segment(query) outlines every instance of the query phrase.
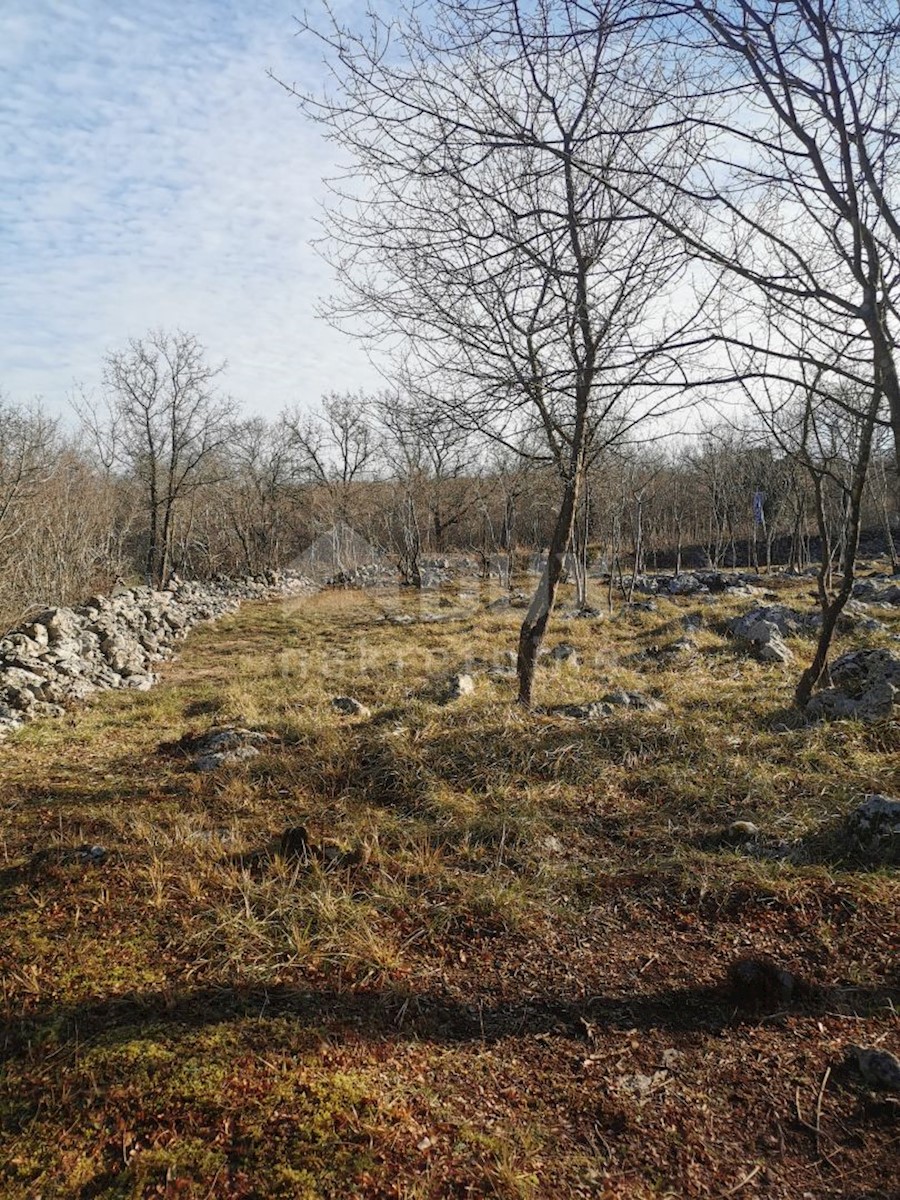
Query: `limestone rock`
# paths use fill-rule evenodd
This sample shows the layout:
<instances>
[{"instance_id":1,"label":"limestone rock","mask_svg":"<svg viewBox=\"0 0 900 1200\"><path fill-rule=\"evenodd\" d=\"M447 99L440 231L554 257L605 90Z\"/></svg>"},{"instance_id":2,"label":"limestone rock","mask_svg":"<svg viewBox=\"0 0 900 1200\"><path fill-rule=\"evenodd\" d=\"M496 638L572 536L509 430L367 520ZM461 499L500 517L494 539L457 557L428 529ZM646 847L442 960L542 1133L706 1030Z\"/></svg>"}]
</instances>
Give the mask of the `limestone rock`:
<instances>
[{"instance_id":1,"label":"limestone rock","mask_svg":"<svg viewBox=\"0 0 900 1200\"><path fill-rule=\"evenodd\" d=\"M579 720L594 720L611 715L612 711L611 705L602 701L593 701L582 703L572 703L553 706L547 710L548 715L561 716Z\"/></svg>"},{"instance_id":2,"label":"limestone rock","mask_svg":"<svg viewBox=\"0 0 900 1200\"><path fill-rule=\"evenodd\" d=\"M732 620L728 627L733 636L750 647L758 661L784 663L792 661L793 655L783 640L784 636L797 634L804 629L804 618L794 610L778 605L756 608Z\"/></svg>"},{"instance_id":3,"label":"limestone rock","mask_svg":"<svg viewBox=\"0 0 900 1200\"><path fill-rule=\"evenodd\" d=\"M366 717L370 715L369 708L353 697L345 696L337 696L331 699L331 705L334 710L339 713L350 716Z\"/></svg>"},{"instance_id":4,"label":"limestone rock","mask_svg":"<svg viewBox=\"0 0 900 1200\"><path fill-rule=\"evenodd\" d=\"M852 651L839 657L831 666L832 688L825 689L813 696L807 708L807 714L814 719L832 719L849 718L872 722L891 717L900 695L900 659L888 649L876 649Z\"/></svg>"},{"instance_id":5,"label":"limestone rock","mask_svg":"<svg viewBox=\"0 0 900 1200\"><path fill-rule=\"evenodd\" d=\"M566 663L570 666L575 667L579 666L577 651L575 647L567 643L560 643L552 648L547 656L555 662Z\"/></svg>"},{"instance_id":6,"label":"limestone rock","mask_svg":"<svg viewBox=\"0 0 900 1200\"><path fill-rule=\"evenodd\" d=\"M849 837L868 852L874 852L888 861L900 860L900 799L878 794L868 794L860 805L848 816L846 826Z\"/></svg>"},{"instance_id":7,"label":"limestone rock","mask_svg":"<svg viewBox=\"0 0 900 1200\"><path fill-rule=\"evenodd\" d=\"M764 606L758 606L731 620L728 626L730 633L738 640L749 642L757 641L756 627L761 623L766 627L773 627L780 637L796 636L808 631L811 625L811 620L818 614L806 614L781 604L773 604Z\"/></svg>"},{"instance_id":8,"label":"limestone rock","mask_svg":"<svg viewBox=\"0 0 900 1200\"><path fill-rule=\"evenodd\" d=\"M848 1056L853 1058L865 1083L872 1089L900 1093L900 1059L891 1052L875 1047L864 1047L851 1045L847 1047Z\"/></svg>"},{"instance_id":9,"label":"limestone rock","mask_svg":"<svg viewBox=\"0 0 900 1200\"><path fill-rule=\"evenodd\" d=\"M900 659L888 649L865 649L850 652L841 656L832 664L830 673L833 686L853 696L860 697L871 685L886 682L900 689Z\"/></svg>"},{"instance_id":10,"label":"limestone rock","mask_svg":"<svg viewBox=\"0 0 900 1200\"><path fill-rule=\"evenodd\" d=\"M463 673L453 676L449 681L445 698L446 702L452 702L465 696L473 694L475 690L475 682L471 675Z\"/></svg>"},{"instance_id":11,"label":"limestone rock","mask_svg":"<svg viewBox=\"0 0 900 1200\"><path fill-rule=\"evenodd\" d=\"M197 755L194 764L197 771L208 772L255 757L260 753L260 748L271 740L270 735L261 732L239 727L212 728L207 734L193 740L193 751Z\"/></svg>"},{"instance_id":12,"label":"limestone rock","mask_svg":"<svg viewBox=\"0 0 900 1200\"><path fill-rule=\"evenodd\" d=\"M647 711L660 711L664 706L661 701L642 693L619 689L604 695L601 699L601 703L616 707L627 707Z\"/></svg>"}]
</instances>

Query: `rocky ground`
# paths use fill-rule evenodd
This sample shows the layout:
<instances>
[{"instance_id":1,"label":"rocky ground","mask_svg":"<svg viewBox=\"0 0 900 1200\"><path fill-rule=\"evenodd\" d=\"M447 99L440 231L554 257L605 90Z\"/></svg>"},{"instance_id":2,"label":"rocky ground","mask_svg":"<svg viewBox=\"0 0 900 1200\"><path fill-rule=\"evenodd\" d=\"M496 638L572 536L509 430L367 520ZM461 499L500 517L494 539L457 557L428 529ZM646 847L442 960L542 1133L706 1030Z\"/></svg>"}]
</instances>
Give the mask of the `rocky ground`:
<instances>
[{"instance_id":1,"label":"rocky ground","mask_svg":"<svg viewBox=\"0 0 900 1200\"><path fill-rule=\"evenodd\" d=\"M585 615L566 594L539 669L536 712L517 710L511 661L520 603L459 579L422 597L382 588L346 589L243 606L193 630L175 661L153 661L158 686L95 692L55 720L31 721L3 744L0 894L4 1072L0 1086L0 1194L13 1200L59 1197L606 1197L888 1198L900 1149L898 907L900 723L894 706L807 721L789 703L816 633L811 582L771 578L686 594L658 588L610 614L598 595ZM857 701L873 682L891 688L900 607L880 593L839 631L835 686ZM775 630L788 658L760 654L766 633Z\"/></svg>"}]
</instances>

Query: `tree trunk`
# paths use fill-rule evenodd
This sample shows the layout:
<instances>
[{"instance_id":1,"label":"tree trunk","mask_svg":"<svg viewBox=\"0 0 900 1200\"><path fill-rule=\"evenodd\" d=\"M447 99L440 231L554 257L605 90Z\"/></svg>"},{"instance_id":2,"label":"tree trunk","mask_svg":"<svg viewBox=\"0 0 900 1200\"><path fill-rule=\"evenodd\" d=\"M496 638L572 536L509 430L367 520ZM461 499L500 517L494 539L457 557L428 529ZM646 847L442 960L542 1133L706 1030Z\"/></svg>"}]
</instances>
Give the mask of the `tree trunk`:
<instances>
[{"instance_id":1,"label":"tree trunk","mask_svg":"<svg viewBox=\"0 0 900 1200\"><path fill-rule=\"evenodd\" d=\"M891 428L893 433L895 462L897 470L897 481L900 486L900 379L898 375L891 336L886 328L884 313L876 308L873 318L866 324L874 347L874 365L881 389L888 402Z\"/></svg>"},{"instance_id":2,"label":"tree trunk","mask_svg":"<svg viewBox=\"0 0 900 1200\"><path fill-rule=\"evenodd\" d=\"M517 667L519 685L518 702L528 709L532 706L534 675L538 654L555 601L558 585L564 569L565 559L572 537L578 493L578 474L566 480L561 506L551 539L547 561L531 604L521 627L518 646Z\"/></svg>"},{"instance_id":3,"label":"tree trunk","mask_svg":"<svg viewBox=\"0 0 900 1200\"><path fill-rule=\"evenodd\" d=\"M802 674L795 691L795 702L801 709L806 707L815 688L825 673L832 639L839 617L851 595L855 576L855 563L860 534L862 503L869 463L875 422L883 395L880 388L876 387L860 433L859 447L854 464L847 511L847 524L843 544L842 579L840 589L829 604L824 589L824 579L820 576L820 594L826 602L822 615L822 625L812 663Z\"/></svg>"}]
</instances>

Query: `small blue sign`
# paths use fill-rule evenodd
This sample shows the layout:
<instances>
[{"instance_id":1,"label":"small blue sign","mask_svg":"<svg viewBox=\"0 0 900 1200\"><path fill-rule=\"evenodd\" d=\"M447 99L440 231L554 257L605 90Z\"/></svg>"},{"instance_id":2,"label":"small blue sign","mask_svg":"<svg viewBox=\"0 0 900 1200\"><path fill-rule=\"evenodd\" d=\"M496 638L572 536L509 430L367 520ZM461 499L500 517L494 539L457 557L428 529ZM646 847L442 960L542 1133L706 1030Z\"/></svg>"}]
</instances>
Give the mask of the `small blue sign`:
<instances>
[{"instance_id":1,"label":"small blue sign","mask_svg":"<svg viewBox=\"0 0 900 1200\"><path fill-rule=\"evenodd\" d=\"M765 494L759 491L753 493L752 504L754 521L756 525L762 525L765 523L764 514L764 508Z\"/></svg>"}]
</instances>

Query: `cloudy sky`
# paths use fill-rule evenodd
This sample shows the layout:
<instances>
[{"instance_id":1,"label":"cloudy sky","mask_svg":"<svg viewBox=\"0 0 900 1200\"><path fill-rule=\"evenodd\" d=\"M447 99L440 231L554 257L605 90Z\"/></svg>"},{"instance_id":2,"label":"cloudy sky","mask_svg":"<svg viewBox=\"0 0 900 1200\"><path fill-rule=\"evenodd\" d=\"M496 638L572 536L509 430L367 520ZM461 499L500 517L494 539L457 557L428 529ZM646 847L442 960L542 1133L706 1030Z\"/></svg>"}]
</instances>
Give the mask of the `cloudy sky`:
<instances>
[{"instance_id":1,"label":"cloudy sky","mask_svg":"<svg viewBox=\"0 0 900 1200\"><path fill-rule=\"evenodd\" d=\"M181 328L197 334L215 360L229 360L225 386L251 412L273 413L287 403L313 404L323 391L378 385L358 345L314 317L315 301L331 288L328 270L312 249L321 177L329 173L331 150L267 73L308 86L321 70L314 47L295 35L301 0L7 0L0 7L0 391L16 401L41 396L54 411L62 411L75 382L95 388L103 354L152 327Z\"/></svg>"}]
</instances>

